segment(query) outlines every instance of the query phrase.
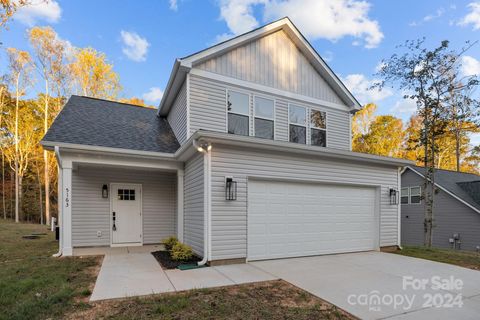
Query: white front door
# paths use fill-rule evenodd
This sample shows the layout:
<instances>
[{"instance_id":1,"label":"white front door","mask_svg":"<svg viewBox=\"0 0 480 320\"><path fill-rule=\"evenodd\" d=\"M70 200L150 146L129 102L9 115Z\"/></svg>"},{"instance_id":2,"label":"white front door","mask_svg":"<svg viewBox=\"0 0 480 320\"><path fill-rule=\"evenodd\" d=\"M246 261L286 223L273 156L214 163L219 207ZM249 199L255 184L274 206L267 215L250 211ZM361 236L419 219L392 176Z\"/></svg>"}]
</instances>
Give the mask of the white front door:
<instances>
[{"instance_id":1,"label":"white front door","mask_svg":"<svg viewBox=\"0 0 480 320\"><path fill-rule=\"evenodd\" d=\"M375 218L375 203L376 199L375 188L338 185L291 182L259 181L250 180L248 184L248 260L271 259L358 251L375 250L378 246L377 234L378 224Z\"/></svg>"},{"instance_id":2,"label":"white front door","mask_svg":"<svg viewBox=\"0 0 480 320\"><path fill-rule=\"evenodd\" d=\"M111 215L112 235L112 244L123 244L127 245L134 244L141 244L143 235L141 203L141 186L134 184L112 184L111 187L112 211Z\"/></svg>"}]
</instances>

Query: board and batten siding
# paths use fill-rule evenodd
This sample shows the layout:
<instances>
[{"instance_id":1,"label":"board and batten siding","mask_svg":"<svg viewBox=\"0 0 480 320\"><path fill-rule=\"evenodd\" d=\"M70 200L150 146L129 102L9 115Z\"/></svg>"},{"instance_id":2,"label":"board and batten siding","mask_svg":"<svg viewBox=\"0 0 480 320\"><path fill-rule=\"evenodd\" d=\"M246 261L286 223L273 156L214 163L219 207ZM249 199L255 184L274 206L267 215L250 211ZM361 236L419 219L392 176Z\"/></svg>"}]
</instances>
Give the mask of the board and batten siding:
<instances>
[{"instance_id":1,"label":"board and batten siding","mask_svg":"<svg viewBox=\"0 0 480 320\"><path fill-rule=\"evenodd\" d=\"M340 98L301 52L284 31L280 30L250 43L231 50L220 56L206 61L193 67L230 77L263 85L286 91L340 104L344 104Z\"/></svg>"},{"instance_id":2,"label":"board and batten siding","mask_svg":"<svg viewBox=\"0 0 480 320\"><path fill-rule=\"evenodd\" d=\"M346 150L350 150L350 115L348 111L335 109L291 99L251 89L252 88L241 87L218 81L201 77L194 75L190 75L190 135L199 130L204 130L222 132L227 132L227 119L226 102L227 90L239 90L242 92L250 94L250 110L253 115L254 94L262 97L275 99L275 140L285 141L289 141L288 112L288 107L289 103L297 104L317 110L325 111L327 114L327 147ZM254 135L253 128L253 116L250 120L250 135Z\"/></svg>"},{"instance_id":3,"label":"board and batten siding","mask_svg":"<svg viewBox=\"0 0 480 320\"><path fill-rule=\"evenodd\" d=\"M204 227L204 163L203 154L197 154L185 163L184 178L184 242L192 247L195 252L201 256L203 255L203 251L204 235L203 231Z\"/></svg>"},{"instance_id":4,"label":"board and batten siding","mask_svg":"<svg viewBox=\"0 0 480 320\"><path fill-rule=\"evenodd\" d=\"M186 141L188 137L187 132L187 99L186 80L179 91L170 111L167 117L167 119L179 143L182 144Z\"/></svg>"},{"instance_id":5,"label":"board and batten siding","mask_svg":"<svg viewBox=\"0 0 480 320\"><path fill-rule=\"evenodd\" d=\"M449 243L449 239L456 233L460 234L461 249L475 251L480 244L480 214L470 208L442 190L435 194L434 205L434 212L433 247L450 249L453 246ZM424 201L420 204L401 204L402 244L409 245L420 246L424 244ZM419 186L423 188L424 182L422 177L408 169L402 175L402 187L412 187Z\"/></svg>"},{"instance_id":6,"label":"board and batten siding","mask_svg":"<svg viewBox=\"0 0 480 320\"><path fill-rule=\"evenodd\" d=\"M115 196L110 193L108 199L102 198L101 192L103 184L118 183L133 183L142 185L142 192L143 240L145 244L158 243L165 238L176 234L176 174L161 172L125 169L79 166L72 174L72 239L74 247L91 246L110 246L110 197ZM101 231L101 236L97 237L97 231Z\"/></svg>"},{"instance_id":7,"label":"board and batten siding","mask_svg":"<svg viewBox=\"0 0 480 320\"><path fill-rule=\"evenodd\" d=\"M380 202L379 206L380 232L380 246L397 245L398 237L398 205L390 205L389 192L389 187L398 187L398 172L396 167L373 166L351 162L323 159L318 157L287 155L283 153L249 149L242 149L220 145L214 145L212 149L212 209L212 260L242 258L247 257L247 199L248 177L282 180L336 183L380 186ZM237 201L225 201L225 176L231 176L237 183Z\"/></svg>"}]
</instances>

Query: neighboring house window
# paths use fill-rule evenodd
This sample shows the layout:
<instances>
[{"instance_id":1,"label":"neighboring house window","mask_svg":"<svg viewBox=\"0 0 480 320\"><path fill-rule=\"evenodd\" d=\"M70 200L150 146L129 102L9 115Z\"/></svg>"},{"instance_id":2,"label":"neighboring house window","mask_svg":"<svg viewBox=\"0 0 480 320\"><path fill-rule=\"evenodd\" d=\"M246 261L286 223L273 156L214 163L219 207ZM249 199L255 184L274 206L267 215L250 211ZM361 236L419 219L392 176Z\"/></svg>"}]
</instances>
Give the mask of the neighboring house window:
<instances>
[{"instance_id":1,"label":"neighboring house window","mask_svg":"<svg viewBox=\"0 0 480 320\"><path fill-rule=\"evenodd\" d=\"M293 105L289 105L289 141L296 143L306 144L306 108L301 106Z\"/></svg>"},{"instance_id":2,"label":"neighboring house window","mask_svg":"<svg viewBox=\"0 0 480 320\"><path fill-rule=\"evenodd\" d=\"M274 101L269 99L264 98L255 96L254 99L255 103L254 124L255 133L255 137L270 139L274 140Z\"/></svg>"},{"instance_id":3,"label":"neighboring house window","mask_svg":"<svg viewBox=\"0 0 480 320\"><path fill-rule=\"evenodd\" d=\"M311 145L326 147L326 113L322 111L314 110L312 108L310 115L310 121L311 129L310 127L311 135Z\"/></svg>"},{"instance_id":4,"label":"neighboring house window","mask_svg":"<svg viewBox=\"0 0 480 320\"><path fill-rule=\"evenodd\" d=\"M405 188L401 188L401 204L408 204L409 202L409 188L407 187Z\"/></svg>"},{"instance_id":5,"label":"neighboring house window","mask_svg":"<svg viewBox=\"0 0 480 320\"><path fill-rule=\"evenodd\" d=\"M421 202L421 187L417 186L415 187L410 187L410 204L420 204Z\"/></svg>"},{"instance_id":6,"label":"neighboring house window","mask_svg":"<svg viewBox=\"0 0 480 320\"><path fill-rule=\"evenodd\" d=\"M228 91L227 109L228 111L228 133L249 136L249 95L238 92L232 91Z\"/></svg>"}]
</instances>

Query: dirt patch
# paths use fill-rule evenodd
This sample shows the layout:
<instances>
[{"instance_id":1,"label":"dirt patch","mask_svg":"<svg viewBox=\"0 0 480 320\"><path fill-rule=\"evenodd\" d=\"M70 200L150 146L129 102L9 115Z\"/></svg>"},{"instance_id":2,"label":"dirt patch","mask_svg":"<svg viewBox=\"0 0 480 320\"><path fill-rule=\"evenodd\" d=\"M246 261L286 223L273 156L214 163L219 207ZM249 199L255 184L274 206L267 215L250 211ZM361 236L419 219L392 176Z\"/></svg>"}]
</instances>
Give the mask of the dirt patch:
<instances>
[{"instance_id":1,"label":"dirt patch","mask_svg":"<svg viewBox=\"0 0 480 320\"><path fill-rule=\"evenodd\" d=\"M67 319L80 319L118 318L127 319L133 318L142 319L255 319L356 319L355 317L331 304L282 280L275 280L250 284L230 286L218 288L194 290L175 293L170 293L134 298L129 298L95 302L88 304L87 308L69 315Z\"/></svg>"},{"instance_id":2,"label":"dirt patch","mask_svg":"<svg viewBox=\"0 0 480 320\"><path fill-rule=\"evenodd\" d=\"M152 254L159 263L161 265L162 269L176 269L179 265L184 264L195 264L200 261L201 261L201 258L197 256L193 256L192 259L185 261L173 261L168 251L160 250L162 251L158 251L152 252Z\"/></svg>"}]
</instances>

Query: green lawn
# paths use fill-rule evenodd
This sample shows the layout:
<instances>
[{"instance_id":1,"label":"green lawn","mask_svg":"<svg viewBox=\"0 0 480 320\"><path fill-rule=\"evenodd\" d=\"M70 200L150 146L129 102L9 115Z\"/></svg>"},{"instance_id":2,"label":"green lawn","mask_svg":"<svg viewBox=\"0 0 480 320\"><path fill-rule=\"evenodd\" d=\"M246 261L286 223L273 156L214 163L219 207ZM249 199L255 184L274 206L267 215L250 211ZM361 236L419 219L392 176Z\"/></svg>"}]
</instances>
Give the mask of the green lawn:
<instances>
[{"instance_id":1,"label":"green lawn","mask_svg":"<svg viewBox=\"0 0 480 320\"><path fill-rule=\"evenodd\" d=\"M0 220L0 319L140 319L331 319L356 319L340 309L292 285L280 280L261 283L150 296L90 303L88 299L91 293L101 261L101 257L87 257L52 258L59 245L54 239L54 235L43 226L27 224L17 224ZM28 240L21 237L33 233L48 233L38 239Z\"/></svg>"},{"instance_id":2,"label":"green lawn","mask_svg":"<svg viewBox=\"0 0 480 320\"><path fill-rule=\"evenodd\" d=\"M425 259L440 262L447 263L464 267L476 270L480 270L480 253L467 251L463 251L442 249L419 247L414 247L406 246L401 250L395 251L394 253L402 255Z\"/></svg>"},{"instance_id":3,"label":"green lawn","mask_svg":"<svg viewBox=\"0 0 480 320\"><path fill-rule=\"evenodd\" d=\"M53 233L49 232L45 226L26 224L17 224L1 220L0 225L0 319L34 319L61 318L65 313L86 308L85 302L90 294L97 274L96 269L102 257L74 258L53 258L52 255L58 251L58 245ZM21 237L33 233L48 233L37 239L25 240Z\"/></svg>"}]
</instances>

